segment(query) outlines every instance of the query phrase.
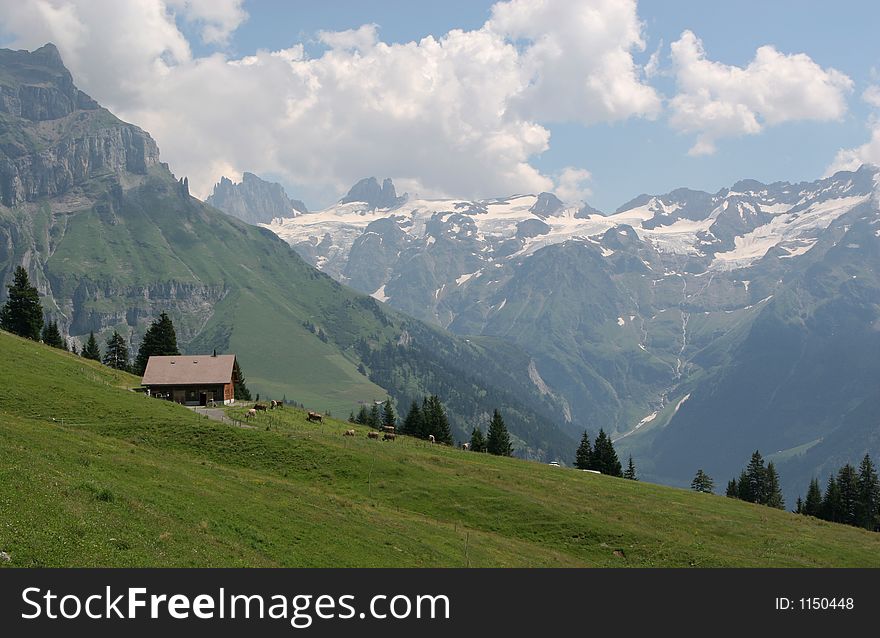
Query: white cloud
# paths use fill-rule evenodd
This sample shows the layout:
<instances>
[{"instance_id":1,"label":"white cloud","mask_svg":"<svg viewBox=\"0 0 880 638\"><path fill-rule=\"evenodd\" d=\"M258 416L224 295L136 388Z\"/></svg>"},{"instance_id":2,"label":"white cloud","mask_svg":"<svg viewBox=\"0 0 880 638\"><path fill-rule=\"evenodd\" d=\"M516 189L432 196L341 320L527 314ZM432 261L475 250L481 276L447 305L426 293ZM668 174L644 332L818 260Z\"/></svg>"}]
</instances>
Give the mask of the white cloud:
<instances>
[{"instance_id":1,"label":"white cloud","mask_svg":"<svg viewBox=\"0 0 880 638\"><path fill-rule=\"evenodd\" d=\"M494 5L491 18L482 28L397 44L380 42L375 24L341 32L319 32L316 38L329 48L317 57L307 58L301 44L232 60L223 52L195 58L174 17L199 25L201 39L221 45L247 17L239 0L94 0L84 3L67 0L0 0L4 31L11 45L33 49L51 40L57 44L78 85L123 118L142 126L156 137L164 158L178 175L188 175L193 192L205 197L221 175L236 175L246 170L281 177L296 195L307 198L341 192L357 179L369 175L392 176L402 188L426 194L451 194L473 197L553 189L554 178L537 170L530 161L550 147L550 131L542 124L551 121L603 122L658 114L661 98L643 81L631 53L645 49L634 0L555 0L502 2ZM555 182L572 195L584 193L585 172L567 168Z\"/></svg>"},{"instance_id":2,"label":"white cloud","mask_svg":"<svg viewBox=\"0 0 880 638\"><path fill-rule=\"evenodd\" d=\"M870 132L870 139L864 144L854 148L839 150L826 170L826 177L840 170L855 170L864 164L871 164L880 166L880 113L876 112L869 116L868 123L868 128ZM862 99L876 109L880 109L880 86L871 85L862 93Z\"/></svg>"},{"instance_id":3,"label":"white cloud","mask_svg":"<svg viewBox=\"0 0 880 638\"><path fill-rule=\"evenodd\" d=\"M556 180L555 194L563 201L567 203L583 202L593 193L587 184L592 178L591 172L573 167L567 167L561 171Z\"/></svg>"},{"instance_id":4,"label":"white cloud","mask_svg":"<svg viewBox=\"0 0 880 638\"><path fill-rule=\"evenodd\" d=\"M846 96L853 84L849 77L832 68L823 69L805 54L785 55L770 45L757 48L754 59L745 67L732 66L709 60L699 38L689 31L685 31L679 40L671 44L673 66L678 92L670 102L670 123L676 130L697 135L697 141L689 152L695 156L715 152L715 142L720 138L757 134L766 127L796 120L839 120L847 111Z\"/></svg>"}]
</instances>

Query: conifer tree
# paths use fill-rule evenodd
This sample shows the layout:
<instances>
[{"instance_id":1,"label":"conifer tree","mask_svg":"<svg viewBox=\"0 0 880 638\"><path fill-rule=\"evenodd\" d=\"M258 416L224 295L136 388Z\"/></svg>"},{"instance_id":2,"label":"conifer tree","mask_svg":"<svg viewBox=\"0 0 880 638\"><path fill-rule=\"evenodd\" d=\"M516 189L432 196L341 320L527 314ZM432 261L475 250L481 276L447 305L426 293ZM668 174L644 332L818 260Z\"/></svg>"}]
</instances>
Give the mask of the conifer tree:
<instances>
[{"instance_id":1,"label":"conifer tree","mask_svg":"<svg viewBox=\"0 0 880 638\"><path fill-rule=\"evenodd\" d=\"M489 426L487 438L487 451L491 454L501 456L512 456L513 450L508 430L499 411L495 409Z\"/></svg>"},{"instance_id":2,"label":"conifer tree","mask_svg":"<svg viewBox=\"0 0 880 638\"><path fill-rule=\"evenodd\" d=\"M401 433L411 436L419 436L424 429L422 412L417 401L413 400L401 427Z\"/></svg>"},{"instance_id":3,"label":"conifer tree","mask_svg":"<svg viewBox=\"0 0 880 638\"><path fill-rule=\"evenodd\" d=\"M355 419L358 424L363 425L368 425L370 416L368 411L365 405L361 405L361 407Z\"/></svg>"},{"instance_id":4,"label":"conifer tree","mask_svg":"<svg viewBox=\"0 0 880 638\"><path fill-rule=\"evenodd\" d=\"M67 345L58 328L57 322L54 321L45 323L40 337L43 343L52 347L64 350L67 350Z\"/></svg>"},{"instance_id":5,"label":"conifer tree","mask_svg":"<svg viewBox=\"0 0 880 638\"><path fill-rule=\"evenodd\" d=\"M93 331L90 332L88 340L83 348L81 356L84 358L96 361L101 361L101 353Z\"/></svg>"},{"instance_id":6,"label":"conifer tree","mask_svg":"<svg viewBox=\"0 0 880 638\"><path fill-rule=\"evenodd\" d=\"M785 505L778 474L772 461L766 466L765 481L765 493L764 500L761 504L778 509L784 509Z\"/></svg>"},{"instance_id":7,"label":"conifer tree","mask_svg":"<svg viewBox=\"0 0 880 638\"><path fill-rule=\"evenodd\" d=\"M371 428L378 429L381 427L381 417L380 410L378 404L374 401L370 410L368 420L368 424Z\"/></svg>"},{"instance_id":8,"label":"conifer tree","mask_svg":"<svg viewBox=\"0 0 880 638\"><path fill-rule=\"evenodd\" d=\"M8 299L0 311L0 328L22 337L33 340L39 340L44 323L42 307L40 303L38 291L30 283L26 270L19 265L14 271L13 282L8 288Z\"/></svg>"},{"instance_id":9,"label":"conifer tree","mask_svg":"<svg viewBox=\"0 0 880 638\"><path fill-rule=\"evenodd\" d=\"M803 514L804 503L802 497L798 496L795 509L793 513L799 514Z\"/></svg>"},{"instance_id":10,"label":"conifer tree","mask_svg":"<svg viewBox=\"0 0 880 638\"><path fill-rule=\"evenodd\" d=\"M880 483L878 483L878 476L869 454L867 453L859 465L858 477L857 525L872 531L877 529L880 522Z\"/></svg>"},{"instance_id":11,"label":"conifer tree","mask_svg":"<svg viewBox=\"0 0 880 638\"><path fill-rule=\"evenodd\" d=\"M356 418L356 417L353 410L352 410L349 415L348 422L353 424L357 423Z\"/></svg>"},{"instance_id":12,"label":"conifer tree","mask_svg":"<svg viewBox=\"0 0 880 638\"><path fill-rule=\"evenodd\" d=\"M747 494L750 498L742 499L754 503L767 504L768 500L767 477L767 472L762 455L756 450L752 456L746 470L746 478L748 486Z\"/></svg>"},{"instance_id":13,"label":"conifer tree","mask_svg":"<svg viewBox=\"0 0 880 638\"><path fill-rule=\"evenodd\" d=\"M103 360L104 364L112 368L125 371L129 371L129 357L127 345L123 337L115 330L112 335L108 339L106 343L106 349Z\"/></svg>"},{"instance_id":14,"label":"conifer tree","mask_svg":"<svg viewBox=\"0 0 880 638\"><path fill-rule=\"evenodd\" d=\"M594 444L592 458L592 469L599 471L606 475L622 477L622 467L610 438L601 427Z\"/></svg>"},{"instance_id":15,"label":"conifer tree","mask_svg":"<svg viewBox=\"0 0 880 638\"><path fill-rule=\"evenodd\" d=\"M714 480L702 469L698 469L694 478L691 484L691 489L695 491L707 493L714 493ZM728 490L730 491L730 486L728 486Z\"/></svg>"},{"instance_id":16,"label":"conifer tree","mask_svg":"<svg viewBox=\"0 0 880 638\"><path fill-rule=\"evenodd\" d=\"M426 426L428 423L430 428L429 434L435 435L435 441L447 444L452 445L453 439L449 422L444 408L440 400L435 394L428 398L428 411L425 415Z\"/></svg>"},{"instance_id":17,"label":"conifer tree","mask_svg":"<svg viewBox=\"0 0 880 638\"><path fill-rule=\"evenodd\" d=\"M470 450L476 452L487 452L487 447L486 440L481 429L475 426L472 431L470 442Z\"/></svg>"},{"instance_id":18,"label":"conifer tree","mask_svg":"<svg viewBox=\"0 0 880 638\"><path fill-rule=\"evenodd\" d=\"M841 518L841 512L840 493L835 476L832 474L829 478L826 488L822 504L822 514L821 518L833 522L840 522Z\"/></svg>"},{"instance_id":19,"label":"conifer tree","mask_svg":"<svg viewBox=\"0 0 880 638\"><path fill-rule=\"evenodd\" d=\"M811 481L805 498L802 513L805 515L816 517L818 518L822 516L822 509L823 499L818 480L814 477Z\"/></svg>"},{"instance_id":20,"label":"conifer tree","mask_svg":"<svg viewBox=\"0 0 880 638\"><path fill-rule=\"evenodd\" d=\"M176 334L171 318L163 311L159 316L150 326L145 333L133 366L135 374L143 376L150 356L172 356L180 354L177 344Z\"/></svg>"},{"instance_id":21,"label":"conifer tree","mask_svg":"<svg viewBox=\"0 0 880 638\"><path fill-rule=\"evenodd\" d=\"M737 482L737 498L747 502L754 502L754 498L750 486L750 480L745 469L741 473Z\"/></svg>"},{"instance_id":22,"label":"conifer tree","mask_svg":"<svg viewBox=\"0 0 880 638\"><path fill-rule=\"evenodd\" d=\"M858 477L855 468L850 464L846 464L839 470L837 478L837 484L839 495L840 508L839 513L839 522L849 525L857 525Z\"/></svg>"},{"instance_id":23,"label":"conifer tree","mask_svg":"<svg viewBox=\"0 0 880 638\"><path fill-rule=\"evenodd\" d=\"M730 498L739 499L739 487L736 479L730 479L727 485L726 492L726 496Z\"/></svg>"},{"instance_id":24,"label":"conifer tree","mask_svg":"<svg viewBox=\"0 0 880 638\"><path fill-rule=\"evenodd\" d=\"M628 461L627 467L623 474L623 478L630 480L638 481L636 473L636 469L633 462L632 456L630 454Z\"/></svg>"},{"instance_id":25,"label":"conifer tree","mask_svg":"<svg viewBox=\"0 0 880 638\"><path fill-rule=\"evenodd\" d=\"M397 421L396 417L390 397L388 397L383 407L382 422L383 427L396 427Z\"/></svg>"},{"instance_id":26,"label":"conifer tree","mask_svg":"<svg viewBox=\"0 0 880 638\"><path fill-rule=\"evenodd\" d=\"M246 384L246 380L237 360L236 358L233 365L233 376L234 382L233 387L235 400L246 401L250 401L252 397L251 393Z\"/></svg>"},{"instance_id":27,"label":"conifer tree","mask_svg":"<svg viewBox=\"0 0 880 638\"><path fill-rule=\"evenodd\" d=\"M583 470L593 469L592 466L592 449L588 434L586 430L584 430L580 444L577 449L576 454L576 458L574 464L576 468Z\"/></svg>"}]
</instances>

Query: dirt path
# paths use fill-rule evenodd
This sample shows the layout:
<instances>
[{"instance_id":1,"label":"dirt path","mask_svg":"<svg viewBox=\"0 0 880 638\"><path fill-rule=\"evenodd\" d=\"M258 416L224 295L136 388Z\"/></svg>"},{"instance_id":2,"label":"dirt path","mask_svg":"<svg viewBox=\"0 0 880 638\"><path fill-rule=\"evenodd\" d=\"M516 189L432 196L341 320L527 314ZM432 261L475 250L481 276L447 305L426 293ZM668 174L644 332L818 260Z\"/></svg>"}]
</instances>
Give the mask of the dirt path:
<instances>
[{"instance_id":1,"label":"dirt path","mask_svg":"<svg viewBox=\"0 0 880 638\"><path fill-rule=\"evenodd\" d=\"M227 416L224 409L218 408L210 408L198 406L189 408L198 414L203 415L212 420L236 427L239 427L247 429L255 429L255 426L244 424L234 420Z\"/></svg>"}]
</instances>

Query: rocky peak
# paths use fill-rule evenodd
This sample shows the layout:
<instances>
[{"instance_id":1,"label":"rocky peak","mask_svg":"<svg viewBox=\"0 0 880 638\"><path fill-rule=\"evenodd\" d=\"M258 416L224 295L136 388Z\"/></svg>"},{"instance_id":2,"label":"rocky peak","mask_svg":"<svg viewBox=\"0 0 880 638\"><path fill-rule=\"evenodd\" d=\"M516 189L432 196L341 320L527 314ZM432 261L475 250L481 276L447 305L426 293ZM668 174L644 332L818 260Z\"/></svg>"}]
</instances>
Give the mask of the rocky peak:
<instances>
[{"instance_id":1,"label":"rocky peak","mask_svg":"<svg viewBox=\"0 0 880 638\"><path fill-rule=\"evenodd\" d=\"M547 192L541 192L538 196L536 201L529 210L534 214L539 217L545 218L556 214L564 208L564 204L555 194Z\"/></svg>"},{"instance_id":2,"label":"rocky peak","mask_svg":"<svg viewBox=\"0 0 880 638\"><path fill-rule=\"evenodd\" d=\"M375 177L360 179L340 201L340 203L363 202L376 209L393 208L405 202L406 196L397 196L395 188L391 179L386 177L381 187Z\"/></svg>"},{"instance_id":3,"label":"rocky peak","mask_svg":"<svg viewBox=\"0 0 880 638\"><path fill-rule=\"evenodd\" d=\"M277 183L265 181L253 173L244 172L241 183L237 184L223 176L205 202L229 214L252 224L268 223L277 218L289 218L309 211L304 203L298 200L291 200L282 186Z\"/></svg>"}]
</instances>

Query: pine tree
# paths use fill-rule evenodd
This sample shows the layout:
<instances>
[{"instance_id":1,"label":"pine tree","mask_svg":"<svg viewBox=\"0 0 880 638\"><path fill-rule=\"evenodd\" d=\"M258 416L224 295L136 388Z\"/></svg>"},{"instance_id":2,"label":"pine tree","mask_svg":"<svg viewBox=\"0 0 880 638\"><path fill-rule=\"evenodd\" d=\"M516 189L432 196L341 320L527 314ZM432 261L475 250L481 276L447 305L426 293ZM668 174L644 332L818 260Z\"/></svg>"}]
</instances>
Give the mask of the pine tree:
<instances>
[{"instance_id":1,"label":"pine tree","mask_svg":"<svg viewBox=\"0 0 880 638\"><path fill-rule=\"evenodd\" d=\"M597 470L607 475L619 477L622 477L622 467L610 438L601 427L594 444L592 458L593 461L591 469Z\"/></svg>"},{"instance_id":2,"label":"pine tree","mask_svg":"<svg viewBox=\"0 0 880 638\"><path fill-rule=\"evenodd\" d=\"M785 509L783 494L780 486L779 477L772 461L767 464L765 475L765 499L762 504L778 509Z\"/></svg>"},{"instance_id":3,"label":"pine tree","mask_svg":"<svg viewBox=\"0 0 880 638\"><path fill-rule=\"evenodd\" d=\"M869 454L866 454L860 464L858 472L857 524L861 527L872 531L877 529L880 521L880 486L877 473Z\"/></svg>"},{"instance_id":4,"label":"pine tree","mask_svg":"<svg viewBox=\"0 0 880 638\"><path fill-rule=\"evenodd\" d=\"M574 464L576 468L583 470L592 469L592 449L587 431L584 430L580 444L577 449L576 454L576 458Z\"/></svg>"},{"instance_id":5,"label":"pine tree","mask_svg":"<svg viewBox=\"0 0 880 638\"><path fill-rule=\"evenodd\" d=\"M372 428L379 429L381 425L381 416L380 412L379 405L374 401L371 408L368 419L368 425Z\"/></svg>"},{"instance_id":6,"label":"pine tree","mask_svg":"<svg viewBox=\"0 0 880 638\"><path fill-rule=\"evenodd\" d=\"M82 357L88 359L96 361L101 361L101 354L94 332L90 332L89 337L82 351Z\"/></svg>"},{"instance_id":7,"label":"pine tree","mask_svg":"<svg viewBox=\"0 0 880 638\"><path fill-rule=\"evenodd\" d=\"M833 522L840 522L841 518L841 511L840 492L834 475L830 475L827 484L821 510L821 518Z\"/></svg>"},{"instance_id":8,"label":"pine tree","mask_svg":"<svg viewBox=\"0 0 880 638\"><path fill-rule=\"evenodd\" d=\"M746 470L746 478L748 486L747 493L750 498L742 499L754 503L767 504L768 500L767 477L767 472L762 455L756 450L752 456Z\"/></svg>"},{"instance_id":9,"label":"pine tree","mask_svg":"<svg viewBox=\"0 0 880 638\"><path fill-rule=\"evenodd\" d=\"M736 479L732 479L727 483L726 493L726 497L738 499L739 497L739 487L737 483Z\"/></svg>"},{"instance_id":10,"label":"pine tree","mask_svg":"<svg viewBox=\"0 0 880 638\"><path fill-rule=\"evenodd\" d=\"M180 354L177 344L176 334L171 318L163 311L159 316L150 326L145 333L133 366L135 373L142 376L146 368L150 356L174 356Z\"/></svg>"},{"instance_id":11,"label":"pine tree","mask_svg":"<svg viewBox=\"0 0 880 638\"><path fill-rule=\"evenodd\" d=\"M8 286L8 298L0 313L0 328L19 336L33 340L39 340L44 321L38 292L35 287L30 284L27 271L19 265L14 272L12 285Z\"/></svg>"},{"instance_id":12,"label":"pine tree","mask_svg":"<svg viewBox=\"0 0 880 638\"><path fill-rule=\"evenodd\" d=\"M803 499L799 496L797 497L795 509L793 513L799 514L803 514L804 504Z\"/></svg>"},{"instance_id":13,"label":"pine tree","mask_svg":"<svg viewBox=\"0 0 880 638\"><path fill-rule=\"evenodd\" d=\"M495 409L489 427L487 438L487 451L491 454L501 456L512 456L513 449L508 431L501 415L497 409Z\"/></svg>"},{"instance_id":14,"label":"pine tree","mask_svg":"<svg viewBox=\"0 0 880 638\"><path fill-rule=\"evenodd\" d=\"M691 489L695 491L707 493L714 493L714 480L706 473L702 469L698 469L696 474L691 484ZM728 491L730 491L730 486L728 486Z\"/></svg>"},{"instance_id":15,"label":"pine tree","mask_svg":"<svg viewBox=\"0 0 880 638\"><path fill-rule=\"evenodd\" d=\"M754 502L754 497L751 490L749 478L745 469L741 473L737 482L737 499L749 502Z\"/></svg>"},{"instance_id":16,"label":"pine tree","mask_svg":"<svg viewBox=\"0 0 880 638\"><path fill-rule=\"evenodd\" d=\"M837 481L840 503L840 514L839 522L849 525L857 525L858 493L858 477L855 468L850 464L846 464L838 471Z\"/></svg>"},{"instance_id":17,"label":"pine tree","mask_svg":"<svg viewBox=\"0 0 880 638\"><path fill-rule=\"evenodd\" d=\"M383 427L396 427L396 417L390 397L386 401L383 407L382 422Z\"/></svg>"},{"instance_id":18,"label":"pine tree","mask_svg":"<svg viewBox=\"0 0 880 638\"><path fill-rule=\"evenodd\" d=\"M821 490L819 484L818 479L813 478L810 483L804 502L802 513L805 515L816 517L818 518L822 516L822 507L823 499Z\"/></svg>"},{"instance_id":19,"label":"pine tree","mask_svg":"<svg viewBox=\"0 0 880 638\"><path fill-rule=\"evenodd\" d=\"M411 436L420 436L424 428L422 412L417 401L413 400L407 414L401 427L401 433Z\"/></svg>"},{"instance_id":20,"label":"pine tree","mask_svg":"<svg viewBox=\"0 0 880 638\"><path fill-rule=\"evenodd\" d=\"M106 349L103 360L104 364L112 368L119 370L128 371L129 367L129 357L127 345L123 337L115 330L113 334L106 342Z\"/></svg>"},{"instance_id":21,"label":"pine tree","mask_svg":"<svg viewBox=\"0 0 880 638\"><path fill-rule=\"evenodd\" d=\"M453 445L453 439L449 422L445 409L440 400L436 395L432 395L429 401L431 409L431 419L434 429L433 433L437 442L441 442L449 445Z\"/></svg>"},{"instance_id":22,"label":"pine tree","mask_svg":"<svg viewBox=\"0 0 880 638\"><path fill-rule=\"evenodd\" d=\"M246 384L246 381L237 359L233 363L233 381L234 399L241 401L251 401L252 397L251 393Z\"/></svg>"},{"instance_id":23,"label":"pine tree","mask_svg":"<svg viewBox=\"0 0 880 638\"><path fill-rule=\"evenodd\" d=\"M487 445L486 440L481 429L475 426L472 431L470 442L470 450L476 452L487 452Z\"/></svg>"},{"instance_id":24,"label":"pine tree","mask_svg":"<svg viewBox=\"0 0 880 638\"><path fill-rule=\"evenodd\" d=\"M638 481L636 473L636 469L633 462L632 456L629 456L627 467L623 474L623 478L630 480Z\"/></svg>"},{"instance_id":25,"label":"pine tree","mask_svg":"<svg viewBox=\"0 0 880 638\"><path fill-rule=\"evenodd\" d=\"M353 410L352 410L349 415L348 422L353 424L357 423L356 418L356 417Z\"/></svg>"},{"instance_id":26,"label":"pine tree","mask_svg":"<svg viewBox=\"0 0 880 638\"><path fill-rule=\"evenodd\" d=\"M361 405L361 407L355 419L358 424L363 425L367 425L369 422L369 412L365 405Z\"/></svg>"},{"instance_id":27,"label":"pine tree","mask_svg":"<svg viewBox=\"0 0 880 638\"><path fill-rule=\"evenodd\" d=\"M41 335L41 339L45 344L58 349L67 350L67 345L58 328L57 322L53 321L45 323Z\"/></svg>"}]
</instances>

